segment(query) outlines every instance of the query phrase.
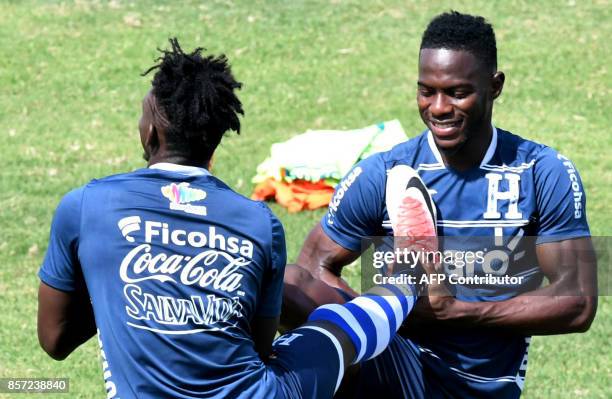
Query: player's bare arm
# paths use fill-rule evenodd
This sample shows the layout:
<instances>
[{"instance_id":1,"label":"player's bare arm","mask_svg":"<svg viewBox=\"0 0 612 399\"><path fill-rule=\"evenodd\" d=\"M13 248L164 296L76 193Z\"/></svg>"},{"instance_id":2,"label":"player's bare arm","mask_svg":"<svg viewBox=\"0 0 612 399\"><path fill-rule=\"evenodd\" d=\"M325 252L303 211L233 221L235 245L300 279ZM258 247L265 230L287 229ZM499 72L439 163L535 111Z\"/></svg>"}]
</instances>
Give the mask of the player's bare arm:
<instances>
[{"instance_id":1,"label":"player's bare arm","mask_svg":"<svg viewBox=\"0 0 612 399\"><path fill-rule=\"evenodd\" d=\"M82 291L66 292L55 289L41 282L39 287L38 300L38 338L43 349L55 360L63 360L80 345L96 334L96 327L92 308L87 293Z\"/></svg>"},{"instance_id":2,"label":"player's bare arm","mask_svg":"<svg viewBox=\"0 0 612 399\"><path fill-rule=\"evenodd\" d=\"M359 253L347 250L330 239L325 233L318 222L317 225L312 229L304 243L299 255L297 264L307 269L317 278L331 286L341 289L354 295L358 295L341 277L341 271L343 267L349 264L359 257Z\"/></svg>"},{"instance_id":3,"label":"player's bare arm","mask_svg":"<svg viewBox=\"0 0 612 399\"><path fill-rule=\"evenodd\" d=\"M550 283L539 289L505 301L491 302L471 302L461 301L447 295L437 287L432 287L429 298L419 302L407 323L443 323L450 326L502 328L507 331L512 331L523 334L542 335L583 332L588 330L595 316L597 305L597 296L596 259L590 237L541 244L536 247L536 253L540 268Z\"/></svg>"}]
</instances>

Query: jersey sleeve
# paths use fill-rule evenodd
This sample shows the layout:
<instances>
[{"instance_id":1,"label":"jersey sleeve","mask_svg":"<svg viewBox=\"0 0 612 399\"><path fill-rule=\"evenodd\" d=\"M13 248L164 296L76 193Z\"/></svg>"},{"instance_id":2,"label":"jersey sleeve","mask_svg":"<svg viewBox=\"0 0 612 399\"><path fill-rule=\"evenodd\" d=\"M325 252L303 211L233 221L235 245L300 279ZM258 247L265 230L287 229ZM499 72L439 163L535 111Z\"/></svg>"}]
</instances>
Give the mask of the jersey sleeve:
<instances>
[{"instance_id":1,"label":"jersey sleeve","mask_svg":"<svg viewBox=\"0 0 612 399\"><path fill-rule=\"evenodd\" d=\"M70 192L63 197L55 212L51 226L48 248L42 265L38 274L42 282L56 289L64 291L73 291L77 289L80 282L80 265L77 253L78 249L81 213L82 188Z\"/></svg>"},{"instance_id":2,"label":"jersey sleeve","mask_svg":"<svg viewBox=\"0 0 612 399\"><path fill-rule=\"evenodd\" d=\"M543 243L581 237L590 236L586 213L586 197L581 179L573 163L566 157L547 147L537 158L535 166L535 188L538 213L537 238L536 243Z\"/></svg>"},{"instance_id":3,"label":"jersey sleeve","mask_svg":"<svg viewBox=\"0 0 612 399\"><path fill-rule=\"evenodd\" d=\"M386 171L384 162L378 153L358 163L338 184L329 205L327 213L321 221L322 228L329 238L347 250L361 252L361 241L363 237L376 235L381 226L384 206Z\"/></svg>"},{"instance_id":4,"label":"jersey sleeve","mask_svg":"<svg viewBox=\"0 0 612 399\"><path fill-rule=\"evenodd\" d=\"M285 234L281 223L268 209L271 219L271 246L270 267L264 277L264 281L262 285L261 296L257 312L257 316L270 317L277 317L281 312L283 283L284 273L287 258L286 253Z\"/></svg>"}]
</instances>

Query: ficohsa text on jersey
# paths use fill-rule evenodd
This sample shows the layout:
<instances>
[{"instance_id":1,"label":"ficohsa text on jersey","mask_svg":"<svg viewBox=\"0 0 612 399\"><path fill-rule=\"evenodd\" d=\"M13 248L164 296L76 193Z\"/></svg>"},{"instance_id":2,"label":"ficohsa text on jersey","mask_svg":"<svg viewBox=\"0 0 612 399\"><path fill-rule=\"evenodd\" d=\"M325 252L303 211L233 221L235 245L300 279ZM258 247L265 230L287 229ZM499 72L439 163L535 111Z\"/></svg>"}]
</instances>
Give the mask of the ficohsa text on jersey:
<instances>
[{"instance_id":1,"label":"ficohsa text on jersey","mask_svg":"<svg viewBox=\"0 0 612 399\"><path fill-rule=\"evenodd\" d=\"M167 245L171 244L179 246L184 246L188 245L195 248L199 248L208 247L212 249L219 249L234 254L239 254L246 258L252 258L253 254L253 243L249 240L240 238L233 236L227 236L217 233L215 226L208 226L207 233L200 231L188 231L180 229L170 229L168 223L164 223L155 221L145 221L144 237L146 243L153 243L154 239L158 238L162 244Z\"/></svg>"}]
</instances>

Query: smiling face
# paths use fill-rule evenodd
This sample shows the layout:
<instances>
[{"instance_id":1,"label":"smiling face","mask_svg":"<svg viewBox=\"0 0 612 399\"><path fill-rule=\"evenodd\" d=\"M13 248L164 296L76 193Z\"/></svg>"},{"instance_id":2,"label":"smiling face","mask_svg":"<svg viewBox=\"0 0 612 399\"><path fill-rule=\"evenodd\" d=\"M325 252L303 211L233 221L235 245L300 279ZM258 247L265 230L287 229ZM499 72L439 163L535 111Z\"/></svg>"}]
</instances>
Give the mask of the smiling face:
<instances>
[{"instance_id":1,"label":"smiling face","mask_svg":"<svg viewBox=\"0 0 612 399\"><path fill-rule=\"evenodd\" d=\"M504 78L502 72L495 72L481 62L470 52L463 50L433 49L421 49L419 60L419 71L417 95L417 102L421 118L432 133L437 147L446 153L457 154L471 139L488 138L491 131L491 118L493 101L501 92Z\"/></svg>"}]
</instances>

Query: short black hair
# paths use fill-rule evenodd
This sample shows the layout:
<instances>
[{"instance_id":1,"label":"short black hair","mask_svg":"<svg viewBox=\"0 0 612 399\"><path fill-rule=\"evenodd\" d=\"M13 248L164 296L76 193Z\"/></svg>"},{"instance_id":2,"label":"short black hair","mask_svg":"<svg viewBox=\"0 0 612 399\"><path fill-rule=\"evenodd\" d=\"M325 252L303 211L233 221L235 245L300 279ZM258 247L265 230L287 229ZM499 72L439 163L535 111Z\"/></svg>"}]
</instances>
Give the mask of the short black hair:
<instances>
[{"instance_id":1,"label":"short black hair","mask_svg":"<svg viewBox=\"0 0 612 399\"><path fill-rule=\"evenodd\" d=\"M437 16L430 22L423 35L421 43L420 49L437 49L464 50L470 52L482 61L484 66L492 68L492 70L496 70L497 66L497 51L495 35L492 25L486 21L483 17L464 14L455 11L451 11Z\"/></svg>"},{"instance_id":2,"label":"short black hair","mask_svg":"<svg viewBox=\"0 0 612 399\"><path fill-rule=\"evenodd\" d=\"M240 133L240 122L238 114L244 115L241 103L234 91L243 85L234 78L226 56L202 55L203 48L197 48L190 53L184 53L175 37L168 40L172 47L170 51L158 49L163 54L155 61L159 62L142 74L143 76L154 70L157 70L152 81L152 93L169 122L166 134L169 148L178 151L192 159L201 160L209 160L225 132L231 129Z\"/></svg>"}]
</instances>

